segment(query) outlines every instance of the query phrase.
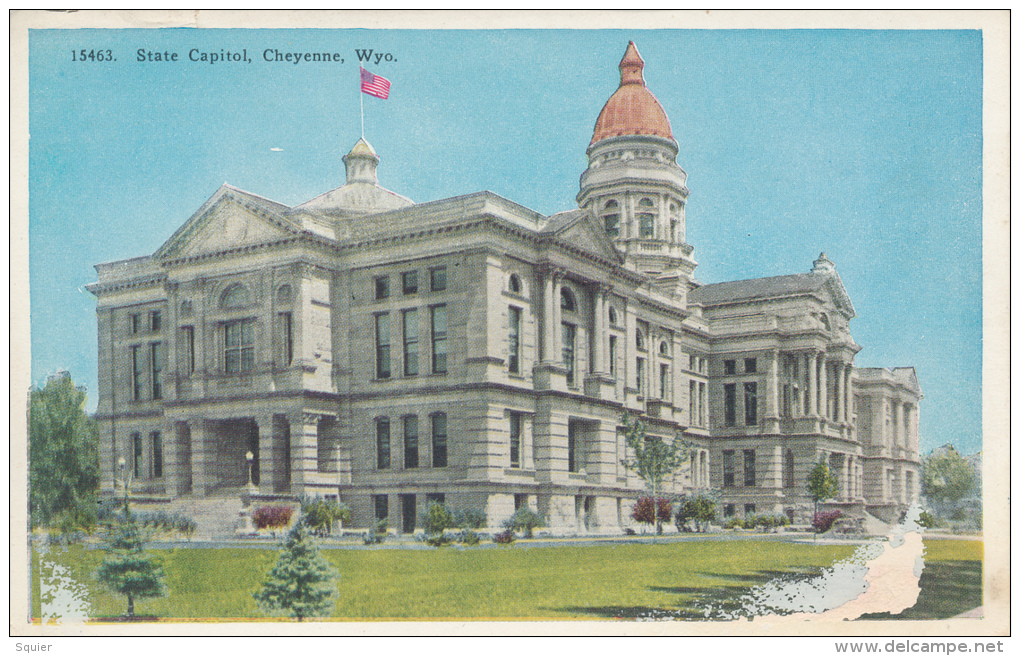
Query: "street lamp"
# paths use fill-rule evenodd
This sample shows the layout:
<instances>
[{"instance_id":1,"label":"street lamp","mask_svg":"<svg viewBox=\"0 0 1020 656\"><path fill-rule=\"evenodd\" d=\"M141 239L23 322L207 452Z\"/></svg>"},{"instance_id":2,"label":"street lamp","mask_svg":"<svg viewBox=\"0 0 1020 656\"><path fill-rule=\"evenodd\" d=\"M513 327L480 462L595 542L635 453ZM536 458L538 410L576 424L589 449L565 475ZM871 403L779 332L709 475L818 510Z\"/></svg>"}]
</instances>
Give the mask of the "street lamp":
<instances>
[{"instance_id":1,"label":"street lamp","mask_svg":"<svg viewBox=\"0 0 1020 656\"><path fill-rule=\"evenodd\" d=\"M252 474L252 470L254 455L251 451L247 451L245 455L248 471L248 477L247 486L249 494L253 494L258 492L253 483Z\"/></svg>"},{"instance_id":2,"label":"street lamp","mask_svg":"<svg viewBox=\"0 0 1020 656\"><path fill-rule=\"evenodd\" d=\"M130 481L129 476L126 470L126 462L124 457L119 457L117 461L118 468L120 472L120 482L124 489L124 505L126 518L129 516L129 495Z\"/></svg>"}]
</instances>

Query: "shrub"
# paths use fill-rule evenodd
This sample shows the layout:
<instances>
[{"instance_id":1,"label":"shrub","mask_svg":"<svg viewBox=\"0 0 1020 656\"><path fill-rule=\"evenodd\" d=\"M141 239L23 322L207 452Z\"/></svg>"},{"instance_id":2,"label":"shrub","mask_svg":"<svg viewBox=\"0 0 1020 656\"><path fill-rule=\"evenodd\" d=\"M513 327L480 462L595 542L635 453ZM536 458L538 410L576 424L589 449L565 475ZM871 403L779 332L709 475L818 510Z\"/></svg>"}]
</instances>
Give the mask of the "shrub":
<instances>
[{"instance_id":1,"label":"shrub","mask_svg":"<svg viewBox=\"0 0 1020 656\"><path fill-rule=\"evenodd\" d=\"M388 534L388 522L385 518L377 521L370 531L366 535L364 541L365 545L380 544L384 541Z\"/></svg>"},{"instance_id":2,"label":"shrub","mask_svg":"<svg viewBox=\"0 0 1020 656\"><path fill-rule=\"evenodd\" d=\"M350 509L344 504L332 499L328 500L318 496L312 497L305 496L301 500L301 508L302 522L310 528L315 535L324 536L330 534L335 523L339 521L348 521L351 516Z\"/></svg>"},{"instance_id":3,"label":"shrub","mask_svg":"<svg viewBox=\"0 0 1020 656\"><path fill-rule=\"evenodd\" d=\"M288 525L293 514L293 508L286 506L260 506L253 511L252 520L256 529L275 529L284 527Z\"/></svg>"},{"instance_id":4,"label":"shrub","mask_svg":"<svg viewBox=\"0 0 1020 656\"><path fill-rule=\"evenodd\" d=\"M655 524L656 519L653 508L653 501L651 497L642 497L637 500L632 511L631 515L634 520L640 523L647 524ZM657 508L659 522L661 523L670 521L672 517L672 511L671 502L667 499L659 497L654 504Z\"/></svg>"},{"instance_id":5,"label":"shrub","mask_svg":"<svg viewBox=\"0 0 1020 656\"><path fill-rule=\"evenodd\" d=\"M493 540L496 544L505 545L510 545L515 541L516 537L512 529L508 529L493 536Z\"/></svg>"},{"instance_id":6,"label":"shrub","mask_svg":"<svg viewBox=\"0 0 1020 656\"><path fill-rule=\"evenodd\" d=\"M480 536L474 531L466 528L454 536L456 541L460 544L467 546L472 546L480 544Z\"/></svg>"},{"instance_id":7,"label":"shrub","mask_svg":"<svg viewBox=\"0 0 1020 656\"><path fill-rule=\"evenodd\" d=\"M682 499L676 514L675 521L678 531L688 532L692 530L688 525L689 521L694 520L694 530L704 532L708 523L716 518L715 502L709 497L702 495L695 497Z\"/></svg>"},{"instance_id":8,"label":"shrub","mask_svg":"<svg viewBox=\"0 0 1020 656\"><path fill-rule=\"evenodd\" d=\"M924 528L936 528L938 525L938 521L934 515L926 511L922 511L919 516L917 523L920 526Z\"/></svg>"},{"instance_id":9,"label":"shrub","mask_svg":"<svg viewBox=\"0 0 1020 656\"><path fill-rule=\"evenodd\" d=\"M448 508L443 503L433 502L428 505L426 509L419 518L419 524L427 535L440 534L446 529L454 526L453 517Z\"/></svg>"},{"instance_id":10,"label":"shrub","mask_svg":"<svg viewBox=\"0 0 1020 656\"><path fill-rule=\"evenodd\" d=\"M843 516L842 512L838 510L834 510L830 511L823 511L815 514L812 521L812 525L817 533L823 533L829 531L836 520Z\"/></svg>"},{"instance_id":11,"label":"shrub","mask_svg":"<svg viewBox=\"0 0 1020 656\"><path fill-rule=\"evenodd\" d=\"M453 526L466 529L471 529L484 528L487 524L487 516L485 511L480 509L457 510L453 515Z\"/></svg>"},{"instance_id":12,"label":"shrub","mask_svg":"<svg viewBox=\"0 0 1020 656\"><path fill-rule=\"evenodd\" d=\"M745 529L745 521L742 519L733 517L725 522L724 528L729 529L738 528Z\"/></svg>"},{"instance_id":13,"label":"shrub","mask_svg":"<svg viewBox=\"0 0 1020 656\"><path fill-rule=\"evenodd\" d=\"M435 534L425 534L422 539L427 545L434 547L440 547L452 544L454 540L454 536L444 533L439 533Z\"/></svg>"},{"instance_id":14,"label":"shrub","mask_svg":"<svg viewBox=\"0 0 1020 656\"><path fill-rule=\"evenodd\" d=\"M524 506L519 509L509 518L503 522L503 527L511 531L523 531L526 538L532 538L534 529L546 526L543 518L528 507Z\"/></svg>"}]
</instances>

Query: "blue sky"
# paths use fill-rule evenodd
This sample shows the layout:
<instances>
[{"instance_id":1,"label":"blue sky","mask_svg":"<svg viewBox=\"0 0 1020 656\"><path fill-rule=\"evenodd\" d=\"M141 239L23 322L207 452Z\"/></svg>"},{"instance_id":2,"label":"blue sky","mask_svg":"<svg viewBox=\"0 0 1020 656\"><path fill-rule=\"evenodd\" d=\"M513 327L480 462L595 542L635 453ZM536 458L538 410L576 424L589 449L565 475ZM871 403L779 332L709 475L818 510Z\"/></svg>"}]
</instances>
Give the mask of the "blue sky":
<instances>
[{"instance_id":1,"label":"blue sky","mask_svg":"<svg viewBox=\"0 0 1020 656\"><path fill-rule=\"evenodd\" d=\"M698 280L713 282L807 271L822 250L834 261L858 313L850 328L862 348L856 366L915 366L925 395L921 408L922 451L951 442L966 453L981 449L981 310L982 40L980 31L711 30L550 31L166 30L42 30L30 32L30 266L33 382L60 368L88 387L94 409L97 371L95 301L82 287L95 279L94 264L152 253L224 182L292 206L343 184L343 156L360 136L357 48L392 55L367 67L393 82L389 100L365 97L365 135L381 156L380 183L418 203L487 189L545 214L572 208L597 113L618 85L617 65L632 38L646 61L645 80L667 111L680 151L678 162L689 174L688 240L695 248ZM344 63L266 63L264 50L341 53ZM189 61L189 51L216 52L246 50L251 63ZM110 49L117 62L73 62L72 51ZM139 49L178 53L179 62L138 63Z\"/></svg>"}]
</instances>

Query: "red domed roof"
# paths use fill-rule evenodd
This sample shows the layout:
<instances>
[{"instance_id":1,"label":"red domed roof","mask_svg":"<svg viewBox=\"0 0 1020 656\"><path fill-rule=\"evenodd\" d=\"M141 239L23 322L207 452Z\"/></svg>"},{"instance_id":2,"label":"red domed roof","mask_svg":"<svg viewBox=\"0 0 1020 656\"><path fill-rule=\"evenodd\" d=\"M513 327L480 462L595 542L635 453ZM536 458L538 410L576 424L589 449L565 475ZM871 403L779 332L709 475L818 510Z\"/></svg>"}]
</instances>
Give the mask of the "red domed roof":
<instances>
[{"instance_id":1,"label":"red domed roof","mask_svg":"<svg viewBox=\"0 0 1020 656\"><path fill-rule=\"evenodd\" d=\"M591 144L607 138L626 135L647 135L673 139L672 132L668 117L656 98L646 87L643 77L644 62L641 58L633 41L631 41L620 64L621 81L618 90L612 95L603 108L597 120Z\"/></svg>"}]
</instances>

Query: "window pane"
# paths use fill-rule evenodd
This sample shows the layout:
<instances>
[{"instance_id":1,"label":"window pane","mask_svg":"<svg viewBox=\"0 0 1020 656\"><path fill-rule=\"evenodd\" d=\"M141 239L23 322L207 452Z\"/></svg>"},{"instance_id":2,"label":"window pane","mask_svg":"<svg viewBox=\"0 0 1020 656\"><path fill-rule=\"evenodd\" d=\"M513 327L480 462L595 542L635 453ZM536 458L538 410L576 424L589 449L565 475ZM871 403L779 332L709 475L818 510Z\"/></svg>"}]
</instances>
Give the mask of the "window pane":
<instances>
[{"instance_id":1,"label":"window pane","mask_svg":"<svg viewBox=\"0 0 1020 656\"><path fill-rule=\"evenodd\" d=\"M417 278L417 271L409 271L402 274L402 290L405 295L416 293L418 285Z\"/></svg>"},{"instance_id":2,"label":"window pane","mask_svg":"<svg viewBox=\"0 0 1020 656\"><path fill-rule=\"evenodd\" d=\"M389 297L389 276L379 276L374 279L375 285L375 299L384 299Z\"/></svg>"},{"instance_id":3,"label":"window pane","mask_svg":"<svg viewBox=\"0 0 1020 656\"><path fill-rule=\"evenodd\" d=\"M445 266L440 268L432 269L430 273L431 281L431 291L441 291L447 289L447 278Z\"/></svg>"},{"instance_id":4,"label":"window pane","mask_svg":"<svg viewBox=\"0 0 1020 656\"><path fill-rule=\"evenodd\" d=\"M447 466L447 422L445 414L440 413L432 416L432 437L433 467L443 467Z\"/></svg>"},{"instance_id":5,"label":"window pane","mask_svg":"<svg viewBox=\"0 0 1020 656\"><path fill-rule=\"evenodd\" d=\"M513 412L510 416L510 466L516 468L520 467L521 425L521 415Z\"/></svg>"},{"instance_id":6,"label":"window pane","mask_svg":"<svg viewBox=\"0 0 1020 656\"><path fill-rule=\"evenodd\" d=\"M162 440L160 432L155 432L151 434L152 442L153 472L153 477L160 478L163 474L163 463Z\"/></svg>"},{"instance_id":7,"label":"window pane","mask_svg":"<svg viewBox=\"0 0 1020 656\"><path fill-rule=\"evenodd\" d=\"M388 419L383 418L376 421L377 439L377 467L380 469L386 469L390 467L390 427Z\"/></svg>"},{"instance_id":8,"label":"window pane","mask_svg":"<svg viewBox=\"0 0 1020 656\"><path fill-rule=\"evenodd\" d=\"M432 369L433 373L446 373L447 369L447 318L445 306L434 306L431 311L432 337Z\"/></svg>"},{"instance_id":9,"label":"window pane","mask_svg":"<svg viewBox=\"0 0 1020 656\"><path fill-rule=\"evenodd\" d=\"M417 309L405 310L402 317L404 340L404 376L410 376L419 374L418 361L418 324Z\"/></svg>"},{"instance_id":10,"label":"window pane","mask_svg":"<svg viewBox=\"0 0 1020 656\"><path fill-rule=\"evenodd\" d=\"M416 416L409 416L404 418L404 468L417 468L419 463L418 430L418 420Z\"/></svg>"},{"instance_id":11,"label":"window pane","mask_svg":"<svg viewBox=\"0 0 1020 656\"><path fill-rule=\"evenodd\" d=\"M381 315L376 315L376 377L381 379L390 377L391 373L390 364L389 314L383 314Z\"/></svg>"},{"instance_id":12,"label":"window pane","mask_svg":"<svg viewBox=\"0 0 1020 656\"><path fill-rule=\"evenodd\" d=\"M566 380L569 385L573 385L574 381L575 357L575 342L576 328L573 324L564 323L562 326L562 337L563 345L562 349L564 365L566 369Z\"/></svg>"},{"instance_id":13,"label":"window pane","mask_svg":"<svg viewBox=\"0 0 1020 656\"><path fill-rule=\"evenodd\" d=\"M757 387L756 383L744 383L745 425L756 425L757 421Z\"/></svg>"},{"instance_id":14,"label":"window pane","mask_svg":"<svg viewBox=\"0 0 1020 656\"><path fill-rule=\"evenodd\" d=\"M508 368L511 373L519 373L520 369L519 361L520 345L520 329L521 309L514 307L509 307L508 355Z\"/></svg>"}]
</instances>

